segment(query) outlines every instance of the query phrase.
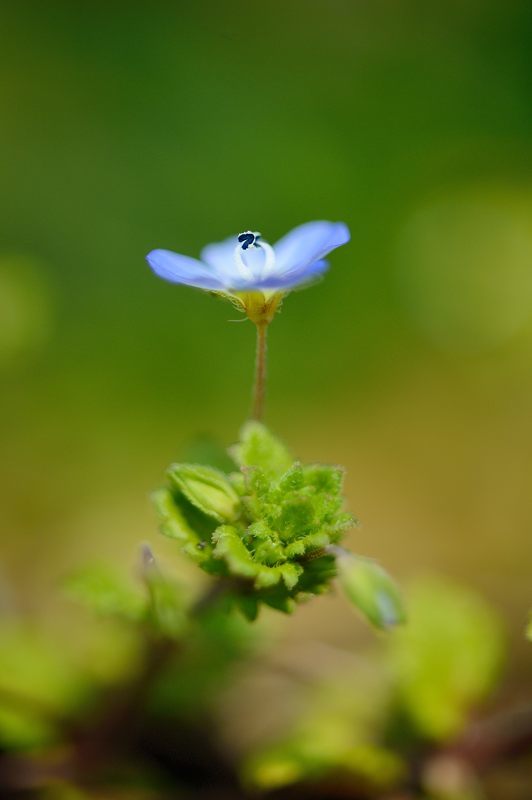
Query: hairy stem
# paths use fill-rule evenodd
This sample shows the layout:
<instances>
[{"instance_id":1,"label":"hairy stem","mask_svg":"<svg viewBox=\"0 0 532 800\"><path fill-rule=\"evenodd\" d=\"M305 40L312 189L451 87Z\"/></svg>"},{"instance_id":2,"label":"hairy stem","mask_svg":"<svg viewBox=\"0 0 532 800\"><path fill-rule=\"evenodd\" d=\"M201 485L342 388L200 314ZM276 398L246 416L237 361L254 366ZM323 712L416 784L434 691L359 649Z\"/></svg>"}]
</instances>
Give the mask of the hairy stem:
<instances>
[{"instance_id":1,"label":"hairy stem","mask_svg":"<svg viewBox=\"0 0 532 800\"><path fill-rule=\"evenodd\" d=\"M252 418L258 421L262 420L264 409L266 374L267 329L267 323L257 323L257 338L256 351L255 376L253 398Z\"/></svg>"}]
</instances>

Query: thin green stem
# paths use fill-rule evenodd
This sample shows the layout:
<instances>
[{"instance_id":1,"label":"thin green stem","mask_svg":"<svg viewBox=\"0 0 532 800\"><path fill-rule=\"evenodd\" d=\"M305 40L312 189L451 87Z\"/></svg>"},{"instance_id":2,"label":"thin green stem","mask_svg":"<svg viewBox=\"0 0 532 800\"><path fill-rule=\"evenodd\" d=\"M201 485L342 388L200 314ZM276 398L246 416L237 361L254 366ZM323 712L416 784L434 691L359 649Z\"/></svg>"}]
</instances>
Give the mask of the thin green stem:
<instances>
[{"instance_id":1,"label":"thin green stem","mask_svg":"<svg viewBox=\"0 0 532 800\"><path fill-rule=\"evenodd\" d=\"M267 323L260 323L256 324L257 332L256 356L255 369L255 377L253 395L253 399L252 418L258 421L262 420L264 409L265 390L266 378L266 361L267 339Z\"/></svg>"}]
</instances>

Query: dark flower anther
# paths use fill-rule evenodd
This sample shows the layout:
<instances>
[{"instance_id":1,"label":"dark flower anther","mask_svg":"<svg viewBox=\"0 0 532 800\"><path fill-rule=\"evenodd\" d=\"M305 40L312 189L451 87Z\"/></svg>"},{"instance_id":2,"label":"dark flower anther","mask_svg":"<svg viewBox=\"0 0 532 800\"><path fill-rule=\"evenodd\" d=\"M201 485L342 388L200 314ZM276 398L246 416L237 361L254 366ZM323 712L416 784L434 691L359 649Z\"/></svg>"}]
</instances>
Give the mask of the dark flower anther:
<instances>
[{"instance_id":1,"label":"dark flower anther","mask_svg":"<svg viewBox=\"0 0 532 800\"><path fill-rule=\"evenodd\" d=\"M260 237L260 234L249 231L246 231L238 235L238 241L241 245L243 250L247 250L251 246L258 246L258 241Z\"/></svg>"}]
</instances>

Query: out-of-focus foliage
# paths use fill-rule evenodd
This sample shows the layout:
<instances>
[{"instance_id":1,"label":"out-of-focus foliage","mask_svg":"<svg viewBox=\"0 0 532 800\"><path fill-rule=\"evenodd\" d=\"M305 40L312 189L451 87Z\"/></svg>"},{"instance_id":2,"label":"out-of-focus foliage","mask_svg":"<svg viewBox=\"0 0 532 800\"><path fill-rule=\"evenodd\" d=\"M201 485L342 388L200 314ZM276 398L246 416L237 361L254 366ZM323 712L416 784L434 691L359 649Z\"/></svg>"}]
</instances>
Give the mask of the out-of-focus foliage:
<instances>
[{"instance_id":1,"label":"out-of-focus foliage","mask_svg":"<svg viewBox=\"0 0 532 800\"><path fill-rule=\"evenodd\" d=\"M93 567L86 567L69 576L64 582L64 589L69 596L85 605L99 615L108 616L115 616L121 619L137 622L141 620L145 614L146 602L138 588L107 566L98 565Z\"/></svg>"},{"instance_id":2,"label":"out-of-focus foliage","mask_svg":"<svg viewBox=\"0 0 532 800\"><path fill-rule=\"evenodd\" d=\"M398 688L397 695L399 704L420 734L428 739L444 740L454 734L463 726L470 710L488 694L498 676L503 654L503 641L499 623L493 612L473 593L465 589L432 582L416 586L410 597L409 624L390 639L388 651Z\"/></svg>"},{"instance_id":3,"label":"out-of-focus foliage","mask_svg":"<svg viewBox=\"0 0 532 800\"><path fill-rule=\"evenodd\" d=\"M44 633L32 626L3 623L0 629L0 746L4 748L23 748L55 742L61 739L61 723L74 713L82 710L87 698L88 682L77 666L73 654L62 650L60 642L55 642Z\"/></svg>"},{"instance_id":4,"label":"out-of-focus foliage","mask_svg":"<svg viewBox=\"0 0 532 800\"><path fill-rule=\"evenodd\" d=\"M32 355L45 345L51 333L51 298L41 264L20 256L2 256L0 258L0 369L10 366L18 360Z\"/></svg>"},{"instance_id":5,"label":"out-of-focus foliage","mask_svg":"<svg viewBox=\"0 0 532 800\"><path fill-rule=\"evenodd\" d=\"M186 602L181 586L161 574L149 549L145 548L142 573L144 588L140 583L136 586L126 580L115 571L103 566L90 567L80 570L65 581L65 589L70 596L100 615L114 617L130 623L138 623L161 635L171 638L179 638L183 633L186 623Z\"/></svg>"},{"instance_id":6,"label":"out-of-focus foliage","mask_svg":"<svg viewBox=\"0 0 532 800\"><path fill-rule=\"evenodd\" d=\"M390 687L381 660L372 656L353 665L348 674L340 673L306 689L302 714L286 738L249 757L243 771L244 779L257 788L270 789L296 782L320 779L331 773L347 773L356 781L361 780L376 789L387 789L404 775L404 763L383 742L379 742L379 731L386 726Z\"/></svg>"},{"instance_id":7,"label":"out-of-focus foliage","mask_svg":"<svg viewBox=\"0 0 532 800\"><path fill-rule=\"evenodd\" d=\"M407 596L409 624L388 636L345 671L329 677L305 692L304 711L286 738L248 756L243 773L245 780L257 787L270 789L288 784L323 779L328 775L351 775L355 785L364 785L372 798L385 789L398 788L408 779L411 756L432 741L447 742L463 729L471 713L490 692L499 673L502 651L502 636L498 618L480 598L468 590L439 580L425 580L414 585ZM460 794L458 790L445 796L454 799L478 795Z\"/></svg>"},{"instance_id":8,"label":"out-of-focus foliage","mask_svg":"<svg viewBox=\"0 0 532 800\"><path fill-rule=\"evenodd\" d=\"M264 793L292 785L312 786L333 781L353 792L352 797L376 798L410 784L419 770L420 752L431 756L417 778L421 797L476 800L482 796L467 762L438 756L436 742L444 748L466 729L467 722L494 686L499 671L502 639L499 622L490 609L473 592L439 580L418 582L407 595L410 623L349 658L349 666L334 667L320 678L294 688L301 695L300 712L284 735L250 750L239 766L244 787ZM3 628L0 652L0 741L5 748L27 751L62 742L76 719L83 719L89 698L93 703L102 687L83 670L66 643L54 651L44 637L24 628ZM211 607L178 633L173 620L168 628L157 630L174 642L167 661L145 697L144 726L155 736L182 736L187 726L210 725L209 716L224 686L236 678L235 667L256 650L261 636L250 636L250 626L240 615L228 614L226 607ZM110 580L101 570L69 584L74 593L101 613L119 616L126 625L141 623L137 630L142 639L147 630L144 612L136 621L132 618L130 586L117 602L118 579ZM150 570L157 569L152 559L143 556ZM212 729L205 740L211 748Z\"/></svg>"},{"instance_id":9,"label":"out-of-focus foliage","mask_svg":"<svg viewBox=\"0 0 532 800\"><path fill-rule=\"evenodd\" d=\"M208 716L220 692L226 684L234 679L233 672L241 661L256 652L261 643L261 634L252 630L249 624L241 616L228 613L222 604L222 608L205 613L186 633L179 656L171 662L155 684L150 700L150 710L157 718L188 717L193 719L202 714Z\"/></svg>"}]
</instances>

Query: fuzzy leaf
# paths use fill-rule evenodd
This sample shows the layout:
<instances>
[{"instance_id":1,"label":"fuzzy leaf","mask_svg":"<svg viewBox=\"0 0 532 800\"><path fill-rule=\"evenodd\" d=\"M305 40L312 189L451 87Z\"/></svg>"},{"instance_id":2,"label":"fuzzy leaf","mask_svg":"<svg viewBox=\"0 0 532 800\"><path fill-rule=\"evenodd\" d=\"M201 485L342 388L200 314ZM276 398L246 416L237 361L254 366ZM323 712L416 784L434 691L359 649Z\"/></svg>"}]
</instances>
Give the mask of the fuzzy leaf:
<instances>
[{"instance_id":1,"label":"fuzzy leaf","mask_svg":"<svg viewBox=\"0 0 532 800\"><path fill-rule=\"evenodd\" d=\"M223 525L218 528L213 535L213 540L215 543L213 554L215 558L223 559L228 565L230 572L235 575L246 578L255 578L261 566L254 561L252 556L245 546L237 530L233 527L229 525Z\"/></svg>"},{"instance_id":2,"label":"fuzzy leaf","mask_svg":"<svg viewBox=\"0 0 532 800\"><path fill-rule=\"evenodd\" d=\"M288 451L282 443L268 431L266 427L257 422L248 422L242 429L239 443L233 446L231 453L236 462L242 467L259 467L267 473L273 475L280 475L292 466L293 460Z\"/></svg>"},{"instance_id":3,"label":"fuzzy leaf","mask_svg":"<svg viewBox=\"0 0 532 800\"><path fill-rule=\"evenodd\" d=\"M233 487L224 474L212 468L203 465L183 464L172 464L167 473L173 487L183 494L185 498L203 513L219 522L227 522L234 521L238 516L240 508L240 501Z\"/></svg>"},{"instance_id":4,"label":"fuzzy leaf","mask_svg":"<svg viewBox=\"0 0 532 800\"><path fill-rule=\"evenodd\" d=\"M184 504L189 502L181 497L174 497L168 489L163 488L158 490L151 495L160 520L160 529L161 533L182 543L184 552L192 559L201 565L209 559L212 549L210 543L211 525L205 527L205 519L198 519L200 513L191 505L187 510Z\"/></svg>"}]
</instances>

